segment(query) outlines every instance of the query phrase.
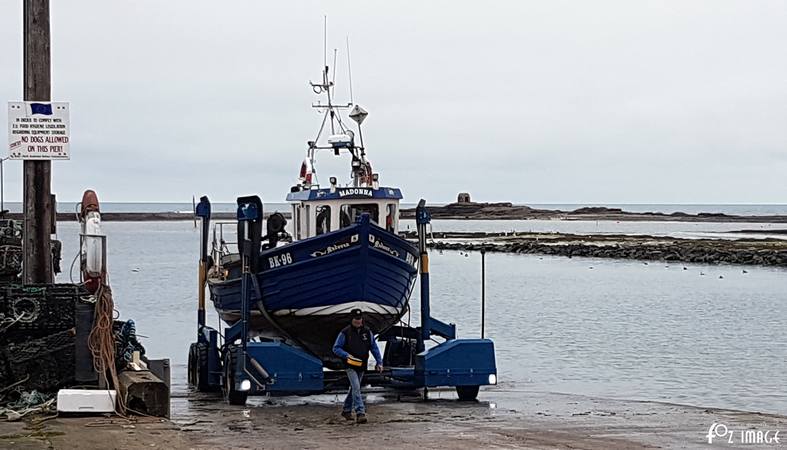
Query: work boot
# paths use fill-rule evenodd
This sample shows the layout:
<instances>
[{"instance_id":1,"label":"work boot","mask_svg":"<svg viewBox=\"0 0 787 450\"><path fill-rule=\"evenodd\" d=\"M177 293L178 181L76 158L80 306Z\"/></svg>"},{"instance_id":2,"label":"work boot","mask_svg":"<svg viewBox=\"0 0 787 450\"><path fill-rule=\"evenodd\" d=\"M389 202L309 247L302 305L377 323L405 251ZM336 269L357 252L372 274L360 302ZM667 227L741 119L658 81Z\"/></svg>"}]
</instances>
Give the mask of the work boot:
<instances>
[{"instance_id":1,"label":"work boot","mask_svg":"<svg viewBox=\"0 0 787 450\"><path fill-rule=\"evenodd\" d=\"M342 411L341 416L345 418L346 420L351 421L353 420L353 416L351 411Z\"/></svg>"},{"instance_id":2,"label":"work boot","mask_svg":"<svg viewBox=\"0 0 787 450\"><path fill-rule=\"evenodd\" d=\"M367 423L367 419L365 414L361 413L357 415L356 421L358 424L362 424Z\"/></svg>"}]
</instances>

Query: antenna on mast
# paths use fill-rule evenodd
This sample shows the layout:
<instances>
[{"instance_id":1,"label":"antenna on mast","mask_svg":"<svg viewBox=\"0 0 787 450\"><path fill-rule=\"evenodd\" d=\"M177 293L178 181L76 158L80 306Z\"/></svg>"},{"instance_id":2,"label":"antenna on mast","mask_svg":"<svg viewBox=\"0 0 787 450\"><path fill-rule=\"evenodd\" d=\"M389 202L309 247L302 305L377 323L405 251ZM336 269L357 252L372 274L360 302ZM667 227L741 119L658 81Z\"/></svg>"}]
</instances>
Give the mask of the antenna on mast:
<instances>
[{"instance_id":1,"label":"antenna on mast","mask_svg":"<svg viewBox=\"0 0 787 450\"><path fill-rule=\"evenodd\" d=\"M336 63L338 51L338 49L334 49L334 53L333 70L333 77L331 81L333 85L334 84L337 71L336 68Z\"/></svg>"},{"instance_id":2,"label":"antenna on mast","mask_svg":"<svg viewBox=\"0 0 787 450\"><path fill-rule=\"evenodd\" d=\"M349 83L350 99L350 103L354 105L353 90L352 78L351 69L350 47L349 42L349 36L346 36L346 45L347 51L348 69Z\"/></svg>"},{"instance_id":3,"label":"antenna on mast","mask_svg":"<svg viewBox=\"0 0 787 450\"><path fill-rule=\"evenodd\" d=\"M327 15L324 15L324 66L327 66Z\"/></svg>"}]
</instances>

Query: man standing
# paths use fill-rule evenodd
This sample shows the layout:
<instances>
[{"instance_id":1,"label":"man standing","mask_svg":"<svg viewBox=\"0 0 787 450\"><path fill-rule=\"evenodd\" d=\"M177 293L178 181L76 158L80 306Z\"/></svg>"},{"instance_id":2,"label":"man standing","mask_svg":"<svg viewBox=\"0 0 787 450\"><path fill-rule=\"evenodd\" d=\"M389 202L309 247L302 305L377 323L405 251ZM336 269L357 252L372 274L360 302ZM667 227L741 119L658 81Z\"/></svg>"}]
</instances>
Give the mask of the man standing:
<instances>
[{"instance_id":1,"label":"man standing","mask_svg":"<svg viewBox=\"0 0 787 450\"><path fill-rule=\"evenodd\" d=\"M350 385L350 389L344 402L343 409L341 415L348 420L353 420L352 411L355 410L357 423L367 423L365 408L361 394L361 382L368 363L370 350L376 361L375 369L379 372L383 371L382 357L371 330L364 325L362 311L354 308L351 312L351 324L344 328L337 337L333 349L333 353L344 360Z\"/></svg>"}]
</instances>

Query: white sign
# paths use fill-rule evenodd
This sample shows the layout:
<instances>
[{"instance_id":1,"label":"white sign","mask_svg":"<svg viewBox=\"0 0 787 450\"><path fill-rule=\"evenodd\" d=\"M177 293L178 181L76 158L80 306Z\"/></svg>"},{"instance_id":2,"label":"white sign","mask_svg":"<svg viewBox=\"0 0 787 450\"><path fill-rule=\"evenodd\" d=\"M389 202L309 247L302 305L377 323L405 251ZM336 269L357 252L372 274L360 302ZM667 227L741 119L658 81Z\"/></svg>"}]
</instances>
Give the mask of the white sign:
<instances>
[{"instance_id":1,"label":"white sign","mask_svg":"<svg viewBox=\"0 0 787 450\"><path fill-rule=\"evenodd\" d=\"M38 160L69 159L69 104L65 102L8 102L8 120L9 158L13 160Z\"/></svg>"}]
</instances>

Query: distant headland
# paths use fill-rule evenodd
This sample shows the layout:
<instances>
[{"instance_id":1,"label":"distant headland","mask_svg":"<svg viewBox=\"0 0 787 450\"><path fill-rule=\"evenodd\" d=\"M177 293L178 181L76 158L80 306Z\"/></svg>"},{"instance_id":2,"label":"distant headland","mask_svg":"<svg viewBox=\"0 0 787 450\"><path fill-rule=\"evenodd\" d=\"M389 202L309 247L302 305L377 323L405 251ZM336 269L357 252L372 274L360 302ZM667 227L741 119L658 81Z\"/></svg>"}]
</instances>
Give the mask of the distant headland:
<instances>
[{"instance_id":1,"label":"distant headland","mask_svg":"<svg viewBox=\"0 0 787 450\"><path fill-rule=\"evenodd\" d=\"M534 219L549 220L615 221L652 221L709 222L787 223L787 215L734 215L710 212L706 213L690 214L683 212L664 213L658 212L629 212L620 208L600 207L585 207L569 211L546 209L538 209L523 205L515 205L510 202L481 203L471 201L469 193L460 193L456 202L441 206L429 206L429 210L433 218L438 219L508 220L530 220ZM401 218L410 219L415 218L415 208L401 210Z\"/></svg>"}]
</instances>

